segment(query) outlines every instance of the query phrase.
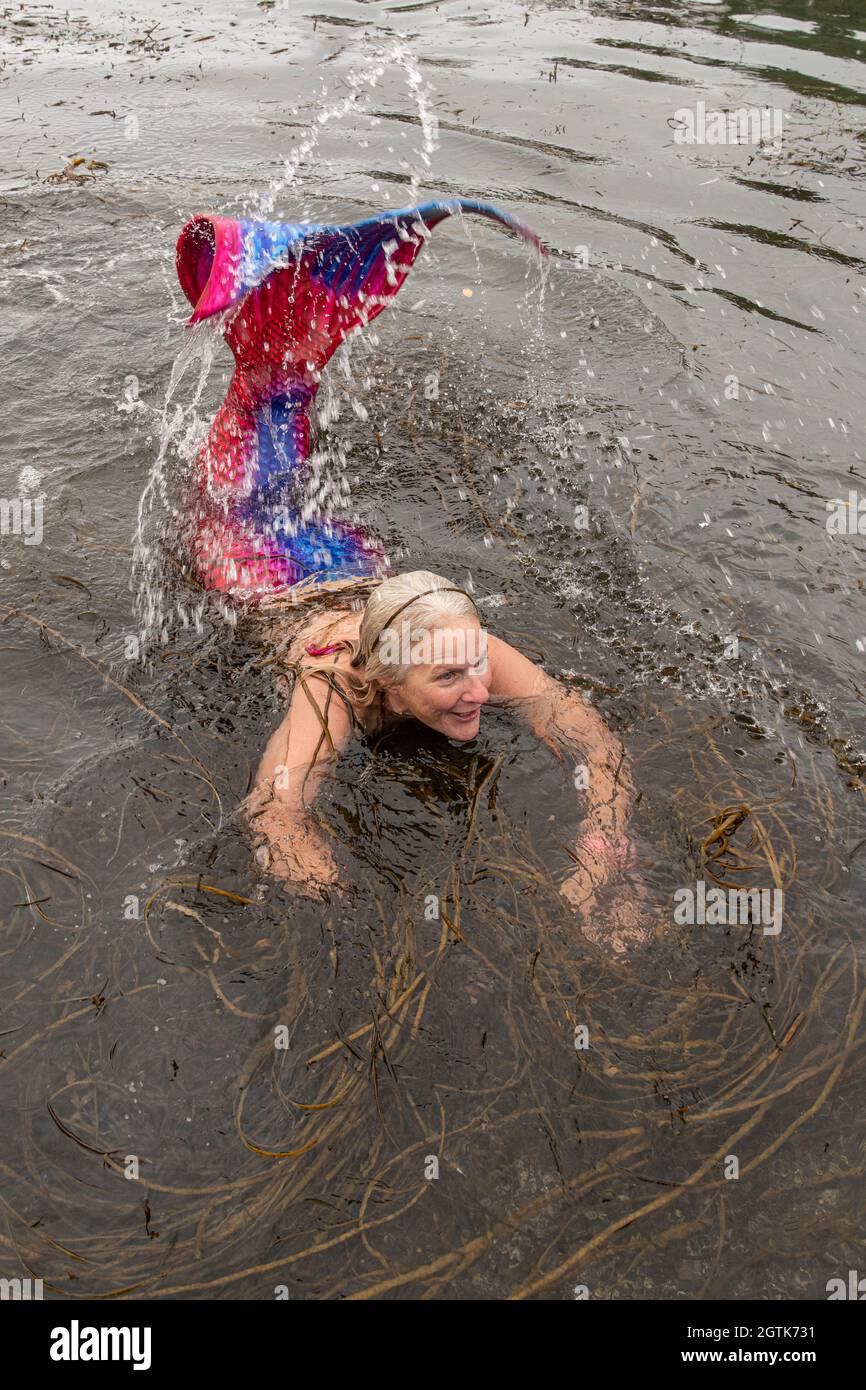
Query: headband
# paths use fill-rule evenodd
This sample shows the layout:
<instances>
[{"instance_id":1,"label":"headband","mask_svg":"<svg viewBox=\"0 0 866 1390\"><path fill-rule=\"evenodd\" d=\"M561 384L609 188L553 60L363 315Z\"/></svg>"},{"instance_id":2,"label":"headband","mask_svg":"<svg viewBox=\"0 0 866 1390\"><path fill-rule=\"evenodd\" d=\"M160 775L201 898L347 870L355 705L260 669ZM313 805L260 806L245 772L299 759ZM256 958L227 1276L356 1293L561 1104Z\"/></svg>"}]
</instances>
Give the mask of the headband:
<instances>
[{"instance_id":1,"label":"headband","mask_svg":"<svg viewBox=\"0 0 866 1390\"><path fill-rule=\"evenodd\" d=\"M397 616L408 606L416 600L434 593L449 592L457 592L469 597L475 608L477 614L478 610L473 596L466 591L453 586L438 586L435 588L427 590L415 595L404 603L392 614L390 619L380 628L380 633L390 627Z\"/></svg>"}]
</instances>

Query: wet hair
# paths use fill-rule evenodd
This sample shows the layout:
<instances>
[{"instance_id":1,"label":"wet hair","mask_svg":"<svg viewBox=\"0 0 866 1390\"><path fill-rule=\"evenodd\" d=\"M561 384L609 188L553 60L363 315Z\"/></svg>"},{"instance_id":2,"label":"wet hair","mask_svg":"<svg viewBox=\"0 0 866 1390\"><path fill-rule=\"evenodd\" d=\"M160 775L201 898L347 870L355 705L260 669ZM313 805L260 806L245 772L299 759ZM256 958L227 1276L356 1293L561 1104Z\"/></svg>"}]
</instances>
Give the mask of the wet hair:
<instances>
[{"instance_id":1,"label":"wet hair","mask_svg":"<svg viewBox=\"0 0 866 1390\"><path fill-rule=\"evenodd\" d=\"M345 639L352 655L348 675L352 688L352 697L359 706L371 705L383 688L402 685L410 670L410 665L382 661L379 638L405 609L412 633L435 628L447 617L464 620L479 617L472 595L454 585L452 581L428 571L417 570L387 578L373 590L365 606L357 640ZM305 664L305 671L333 670L333 662L323 660Z\"/></svg>"}]
</instances>

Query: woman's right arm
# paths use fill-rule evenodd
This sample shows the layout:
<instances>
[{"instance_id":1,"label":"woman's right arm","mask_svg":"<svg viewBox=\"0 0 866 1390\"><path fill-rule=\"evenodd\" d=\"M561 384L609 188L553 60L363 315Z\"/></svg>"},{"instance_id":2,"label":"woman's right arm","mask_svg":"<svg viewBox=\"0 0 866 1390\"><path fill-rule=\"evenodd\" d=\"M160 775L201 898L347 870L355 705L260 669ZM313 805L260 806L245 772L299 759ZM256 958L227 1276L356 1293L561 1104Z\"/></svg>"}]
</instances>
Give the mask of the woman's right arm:
<instances>
[{"instance_id":1,"label":"woman's right arm","mask_svg":"<svg viewBox=\"0 0 866 1390\"><path fill-rule=\"evenodd\" d=\"M327 766L332 765L348 738L351 725L345 701L330 691L326 680L315 675L297 679L287 714L269 740L257 772L253 788L240 807L256 839L258 861L277 876L319 890L324 883L337 883L337 871L329 847L308 812Z\"/></svg>"}]
</instances>

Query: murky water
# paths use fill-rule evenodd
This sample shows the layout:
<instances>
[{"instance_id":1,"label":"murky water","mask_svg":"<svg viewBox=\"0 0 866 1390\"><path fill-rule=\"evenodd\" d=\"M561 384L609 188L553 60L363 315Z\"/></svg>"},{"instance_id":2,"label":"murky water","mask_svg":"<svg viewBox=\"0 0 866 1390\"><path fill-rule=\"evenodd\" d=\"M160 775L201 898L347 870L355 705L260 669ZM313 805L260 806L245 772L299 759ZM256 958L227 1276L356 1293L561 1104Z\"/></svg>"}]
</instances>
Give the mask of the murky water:
<instances>
[{"instance_id":1,"label":"murky water","mask_svg":"<svg viewBox=\"0 0 866 1390\"><path fill-rule=\"evenodd\" d=\"M829 533L827 500L863 494L866 18L840 3L686 4L385 5L345 0L314 16L293 5L114 8L23 5L3 30L0 272L5 415L3 497L42 505L42 536L2 535L2 997L3 1275L35 1273L55 1296L509 1298L816 1298L857 1259L863 1195L864 669L863 535ZM228 382L229 356L211 327L190 342L173 259L178 230L196 212L341 221L454 193L497 202L543 235L553 250L544 275L518 242L478 221L438 228L392 308L333 361L318 399L326 491L383 538L395 566L431 568L475 589L492 630L588 692L629 746L642 795L634 825L659 931L652 947L623 964L586 942L557 890L581 814L570 772L506 710L486 712L478 740L460 747L423 731L353 745L320 797L348 890L325 909L261 882L233 816L283 706L259 645L178 574L162 547L175 492ZM784 890L783 929L677 925L673 893L714 879ZM683 143L689 121L740 108L784 112L782 136L759 143ZM720 860L713 830L747 806Z\"/></svg>"}]
</instances>

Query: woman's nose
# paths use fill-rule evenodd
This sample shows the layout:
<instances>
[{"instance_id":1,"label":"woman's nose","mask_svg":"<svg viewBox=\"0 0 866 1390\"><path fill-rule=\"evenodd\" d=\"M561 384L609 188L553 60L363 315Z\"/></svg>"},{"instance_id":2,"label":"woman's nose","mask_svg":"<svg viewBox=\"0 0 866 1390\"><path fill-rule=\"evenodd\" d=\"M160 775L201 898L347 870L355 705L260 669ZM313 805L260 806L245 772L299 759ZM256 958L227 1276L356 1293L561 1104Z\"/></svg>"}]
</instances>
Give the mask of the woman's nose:
<instances>
[{"instance_id":1,"label":"woman's nose","mask_svg":"<svg viewBox=\"0 0 866 1390\"><path fill-rule=\"evenodd\" d=\"M469 685L464 694L464 698L473 703L484 704L489 697L489 689L482 679L478 675L473 673L470 678Z\"/></svg>"}]
</instances>

